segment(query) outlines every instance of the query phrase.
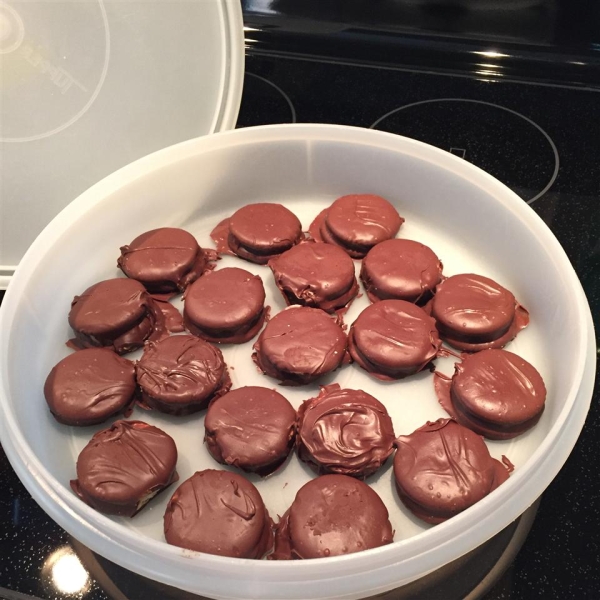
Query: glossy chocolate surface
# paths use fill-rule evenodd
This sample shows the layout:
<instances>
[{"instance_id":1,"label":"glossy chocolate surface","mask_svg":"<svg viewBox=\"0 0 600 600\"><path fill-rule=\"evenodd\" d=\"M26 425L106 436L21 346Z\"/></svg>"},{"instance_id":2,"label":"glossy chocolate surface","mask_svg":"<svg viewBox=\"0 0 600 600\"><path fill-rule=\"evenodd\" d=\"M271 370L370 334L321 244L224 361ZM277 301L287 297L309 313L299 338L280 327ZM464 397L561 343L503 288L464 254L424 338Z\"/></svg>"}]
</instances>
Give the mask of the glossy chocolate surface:
<instances>
[{"instance_id":1,"label":"glossy chocolate surface","mask_svg":"<svg viewBox=\"0 0 600 600\"><path fill-rule=\"evenodd\" d=\"M333 236L329 230L326 223L329 208L325 208L319 213L312 222L309 227L309 234L312 240L341 247L349 256L355 259L360 259L364 257L370 248L356 249L352 248L344 244Z\"/></svg>"},{"instance_id":2,"label":"glossy chocolate surface","mask_svg":"<svg viewBox=\"0 0 600 600\"><path fill-rule=\"evenodd\" d=\"M361 481L345 475L332 474L320 476L304 485L298 492L292 505L282 518L276 528L275 551L270 558L277 560L319 558L349 554L385 545L393 542L393 533L387 509L375 491Z\"/></svg>"},{"instance_id":3,"label":"glossy chocolate surface","mask_svg":"<svg viewBox=\"0 0 600 600\"><path fill-rule=\"evenodd\" d=\"M512 293L494 281L484 276L471 274L461 274L450 277L437 286L436 293L431 302L431 314L435 318L438 330L443 339L456 348L467 351L476 351L488 348L501 348L514 338L520 330L527 326L529 319L527 311L519 305Z\"/></svg>"},{"instance_id":4,"label":"glossy chocolate surface","mask_svg":"<svg viewBox=\"0 0 600 600\"><path fill-rule=\"evenodd\" d=\"M257 203L246 205L239 209L229 218L221 222L210 235L217 245L217 250L222 253L232 253L248 261L260 264L266 264L269 259L285 251L303 239L302 227L298 219L290 210L279 204L273 203Z\"/></svg>"},{"instance_id":5,"label":"glossy chocolate surface","mask_svg":"<svg viewBox=\"0 0 600 600\"><path fill-rule=\"evenodd\" d=\"M314 240L340 245L354 258L362 258L377 243L393 238L397 233L404 220L390 203L382 197L370 194L354 194L338 198L331 206L320 213L310 226L309 231Z\"/></svg>"},{"instance_id":6,"label":"glossy chocolate surface","mask_svg":"<svg viewBox=\"0 0 600 600\"><path fill-rule=\"evenodd\" d=\"M394 474L398 492L402 501L418 518L433 524L439 523L461 512L483 498L508 478L508 470L503 464L492 458L482 437L450 419L440 419L434 422L429 422L411 434L397 438L397 449L394 461Z\"/></svg>"},{"instance_id":7,"label":"glossy chocolate surface","mask_svg":"<svg viewBox=\"0 0 600 600\"><path fill-rule=\"evenodd\" d=\"M120 354L132 351L142 346L146 340L156 340L166 335L165 319L155 302L140 282L126 278L117 278L98 282L73 299L68 318L69 323L75 332L75 338L70 340L69 345L76 349L109 346Z\"/></svg>"},{"instance_id":8,"label":"glossy chocolate surface","mask_svg":"<svg viewBox=\"0 0 600 600\"><path fill-rule=\"evenodd\" d=\"M160 312L162 316L161 318L164 323L164 327L168 333L179 333L185 331L183 323L183 316L176 306L170 303L169 300L172 296L172 294L153 294L152 298L155 308Z\"/></svg>"},{"instance_id":9,"label":"glossy chocolate surface","mask_svg":"<svg viewBox=\"0 0 600 600\"><path fill-rule=\"evenodd\" d=\"M448 381L439 377L435 377L435 388L441 403L459 423L490 439L510 439L526 431L535 425L543 412L546 395L545 384L539 372L529 363L517 355L505 350L491 350L482 351L472 355L464 355L462 362L456 363L454 376Z\"/></svg>"},{"instance_id":10,"label":"glossy chocolate surface","mask_svg":"<svg viewBox=\"0 0 600 600\"><path fill-rule=\"evenodd\" d=\"M379 243L370 250L362 262L360 277L364 284L369 299L373 302L388 299L395 299L404 300L422 305L430 299L436 286L441 282L443 265L439 259L429 247L416 241L404 239L391 239Z\"/></svg>"},{"instance_id":11,"label":"glossy chocolate surface","mask_svg":"<svg viewBox=\"0 0 600 600\"><path fill-rule=\"evenodd\" d=\"M287 457L294 443L296 426L296 412L287 399L274 390L256 386L246 386L231 391L216 400L210 405L205 418L205 441L210 454L220 463L235 466L245 471L255 472L265 476L277 469Z\"/></svg>"},{"instance_id":12,"label":"glossy chocolate surface","mask_svg":"<svg viewBox=\"0 0 600 600\"><path fill-rule=\"evenodd\" d=\"M166 541L170 544L195 551L237 558L259 559L272 549L273 541L272 522L256 487L242 476L228 471L212 470L205 470L196 473L180 485L170 500L164 516L164 530Z\"/></svg>"},{"instance_id":13,"label":"glossy chocolate surface","mask_svg":"<svg viewBox=\"0 0 600 600\"><path fill-rule=\"evenodd\" d=\"M269 262L276 284L288 304L296 304L318 308L331 312L346 306L358 295L358 284L355 276L354 263L347 253L337 246L319 242L305 242L292 248Z\"/></svg>"},{"instance_id":14,"label":"glossy chocolate surface","mask_svg":"<svg viewBox=\"0 0 600 600\"><path fill-rule=\"evenodd\" d=\"M198 244L194 236L182 229L165 227L146 232L138 236L129 244L121 247L121 254L117 262L118 266L128 277L140 281L150 292L161 293L184 291L188 285L214 266L211 261L216 260L216 253L211 250L203 250Z\"/></svg>"},{"instance_id":15,"label":"glossy chocolate surface","mask_svg":"<svg viewBox=\"0 0 600 600\"><path fill-rule=\"evenodd\" d=\"M361 390L343 389L336 383L323 387L318 397L308 400L300 407L298 417L298 454L301 459L314 467L319 474L328 473L338 473L360 478L364 478L376 472L392 453L395 436L391 419L384 405L372 396Z\"/></svg>"},{"instance_id":16,"label":"glossy chocolate surface","mask_svg":"<svg viewBox=\"0 0 600 600\"><path fill-rule=\"evenodd\" d=\"M186 292L184 302L184 324L191 333L213 342L222 343L243 343L253 338L258 332L264 323L267 313L265 306L265 291L261 278L240 268L224 268L207 274L192 284Z\"/></svg>"},{"instance_id":17,"label":"glossy chocolate surface","mask_svg":"<svg viewBox=\"0 0 600 600\"><path fill-rule=\"evenodd\" d=\"M320 309L305 307L291 307L279 313L270 320L254 345L253 360L263 373L281 381L284 385L300 385L310 383L341 366L347 360L347 337L336 320Z\"/></svg>"},{"instance_id":18,"label":"glossy chocolate surface","mask_svg":"<svg viewBox=\"0 0 600 600\"><path fill-rule=\"evenodd\" d=\"M400 300L383 300L367 307L352 325L349 334L349 350L352 357L360 366L377 378L384 380L399 379L415 373L423 369L437 356L441 343L433 319L421 308L412 303Z\"/></svg>"},{"instance_id":19,"label":"glossy chocolate surface","mask_svg":"<svg viewBox=\"0 0 600 600\"><path fill-rule=\"evenodd\" d=\"M211 400L227 392L231 386L229 375L220 350L206 341L191 335L176 335L147 345L141 358L136 366L136 375L139 386L142 406L175 415L186 415L206 408Z\"/></svg>"},{"instance_id":20,"label":"glossy chocolate surface","mask_svg":"<svg viewBox=\"0 0 600 600\"><path fill-rule=\"evenodd\" d=\"M176 480L177 449L174 440L163 431L140 421L128 421L122 420L116 422L109 428L96 433L80 454L77 461L77 479L71 481L72 490L85 502L100 512L125 516L133 516L153 497Z\"/></svg>"},{"instance_id":21,"label":"glossy chocolate surface","mask_svg":"<svg viewBox=\"0 0 600 600\"><path fill-rule=\"evenodd\" d=\"M133 401L136 388L134 363L122 358L109 348L89 348L69 355L53 367L46 380L44 387L44 395L50 410L57 421L67 425L82 426L100 423L126 409Z\"/></svg>"}]
</instances>

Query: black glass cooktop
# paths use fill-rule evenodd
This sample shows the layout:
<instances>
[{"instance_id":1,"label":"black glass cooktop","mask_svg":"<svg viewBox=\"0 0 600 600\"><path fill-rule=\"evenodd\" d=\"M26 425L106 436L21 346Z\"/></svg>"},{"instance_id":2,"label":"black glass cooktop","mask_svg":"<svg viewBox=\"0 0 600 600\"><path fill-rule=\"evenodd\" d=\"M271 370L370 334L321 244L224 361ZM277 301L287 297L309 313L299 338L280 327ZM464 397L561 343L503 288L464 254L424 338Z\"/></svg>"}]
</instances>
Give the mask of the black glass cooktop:
<instances>
[{"instance_id":1,"label":"black glass cooktop","mask_svg":"<svg viewBox=\"0 0 600 600\"><path fill-rule=\"evenodd\" d=\"M513 83L474 73L472 77L433 74L273 53L263 46L260 52L249 51L246 64L246 79L238 127L275 123L298 122L340 123L379 129L423 140L453 153L485 169L512 188L545 220L565 249L583 283L596 323L600 324L600 121L600 91L564 86ZM594 527L600 508L600 485L596 470L600 460L600 396L597 389L585 428L568 462L543 496L536 518L523 548L502 579L485 595L486 600L573 599L597 598L600 594L600 556ZM0 475L3 485L0 495L0 598L21 599L32 596L46 600L57 598L105 599L192 598L142 580L95 556L53 523L29 496L13 472L4 454L0 451ZM451 599L439 590L428 598Z\"/></svg>"}]
</instances>

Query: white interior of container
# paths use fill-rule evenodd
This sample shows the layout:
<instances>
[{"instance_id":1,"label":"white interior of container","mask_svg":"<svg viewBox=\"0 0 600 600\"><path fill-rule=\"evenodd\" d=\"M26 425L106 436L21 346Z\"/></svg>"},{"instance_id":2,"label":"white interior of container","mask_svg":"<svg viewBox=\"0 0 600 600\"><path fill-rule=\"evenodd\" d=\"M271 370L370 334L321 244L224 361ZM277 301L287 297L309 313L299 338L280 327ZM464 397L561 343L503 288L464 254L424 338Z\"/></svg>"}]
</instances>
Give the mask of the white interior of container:
<instances>
[{"instance_id":1,"label":"white interior of container","mask_svg":"<svg viewBox=\"0 0 600 600\"><path fill-rule=\"evenodd\" d=\"M19 431L43 467L35 480L51 475L44 485L65 516L61 524L94 549L142 573L196 592L220 597L245 598L359 597L404 583L459 556L501 529L531 504L553 477L540 472L540 446L560 444L567 403L573 404L582 374L586 334L577 282L564 255L543 224L507 188L461 160L418 143L385 134L324 126L295 126L249 130L193 142L157 154L99 184L60 215L28 254L17 284L7 293L2 366L8 377L5 401L15 420L7 426ZM517 467L511 479L485 501L435 529L418 521L399 501L392 482L391 461L367 481L385 501L396 533L394 546L340 558L289 563L235 561L181 551L163 544L162 515L173 488L158 497L133 520L100 516L73 497L67 483L74 477L76 457L93 433L107 425L75 429L54 422L41 393L45 377L55 363L70 352L63 344L71 334L66 319L72 297L96 281L120 275L115 266L119 247L146 230L162 226L181 226L195 235L201 245L212 245L208 234L217 223L241 205L255 201L281 202L297 214L306 229L316 214L341 194L369 192L389 198L406 220L397 237L415 239L429 245L443 261L446 276L467 271L489 276L508 288L531 313L531 325L506 347L530 361L543 375L549 392L545 412L537 426L525 434L506 442L487 442L493 457L507 456ZM408 434L427 421L446 416L435 398L431 373L422 373L398 382L382 383L351 364L322 380L369 392L387 405L397 435ZM220 468L203 446L203 412L183 419L135 409L133 416L162 428L175 438L179 451L178 470L182 481L203 468ZM250 358L252 343L222 346L234 386L253 385L276 387L296 406L318 393L318 386L282 387L258 372ZM266 481L251 475L274 519L289 507L299 487L315 475L293 455L284 467ZM226 256L216 268L235 265L262 276L273 313L285 307L269 269ZM344 319L349 325L368 303L365 295L354 302ZM438 359L438 369L451 375L455 359ZM132 565L132 552L145 556ZM428 555L417 567L414 562L421 553ZM562 450L564 461L571 447ZM182 308L180 297L172 302Z\"/></svg>"}]
</instances>

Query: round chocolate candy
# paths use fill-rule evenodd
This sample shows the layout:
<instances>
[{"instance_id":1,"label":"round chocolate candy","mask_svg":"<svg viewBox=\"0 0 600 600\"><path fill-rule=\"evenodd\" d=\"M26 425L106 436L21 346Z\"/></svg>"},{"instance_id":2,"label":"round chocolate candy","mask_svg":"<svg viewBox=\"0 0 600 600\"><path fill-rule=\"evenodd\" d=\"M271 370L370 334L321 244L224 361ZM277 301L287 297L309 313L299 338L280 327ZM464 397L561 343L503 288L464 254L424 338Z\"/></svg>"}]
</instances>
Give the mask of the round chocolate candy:
<instances>
[{"instance_id":1,"label":"round chocolate candy","mask_svg":"<svg viewBox=\"0 0 600 600\"><path fill-rule=\"evenodd\" d=\"M264 306L265 292L261 278L240 268L224 268L207 274L192 284L185 293L184 314L184 325L193 334L215 343L244 343L253 338L263 325L269 309Z\"/></svg>"},{"instance_id":2,"label":"round chocolate candy","mask_svg":"<svg viewBox=\"0 0 600 600\"><path fill-rule=\"evenodd\" d=\"M388 299L394 299L403 300L415 303L421 306L431 298L436 287L442 279L442 263L429 247L415 241L404 239L391 239L378 244L371 249L363 261L360 275L369 298L373 302Z\"/></svg>"},{"instance_id":3,"label":"round chocolate candy","mask_svg":"<svg viewBox=\"0 0 600 600\"><path fill-rule=\"evenodd\" d=\"M49 373L44 386L44 395L50 410L57 421L66 425L81 426L98 424L117 414L126 410L133 402L136 387L134 363L119 356L109 348L90 348L73 353L60 361Z\"/></svg>"},{"instance_id":4,"label":"round chocolate candy","mask_svg":"<svg viewBox=\"0 0 600 600\"><path fill-rule=\"evenodd\" d=\"M280 520L276 528L275 539L275 552L268 558L277 560L288 559L305 559L344 555L382 546L393 542L393 532L386 507L376 492L363 482L345 475L333 474L318 477L310 481L299 490L292 505Z\"/></svg>"},{"instance_id":5,"label":"round chocolate candy","mask_svg":"<svg viewBox=\"0 0 600 600\"><path fill-rule=\"evenodd\" d=\"M217 250L222 253L232 253L248 261L259 264L266 264L273 257L289 249L303 238L302 228L299 220L290 210L279 204L271 203L257 203L246 205L238 210L229 218L221 222L210 235L217 245Z\"/></svg>"},{"instance_id":6,"label":"round chocolate candy","mask_svg":"<svg viewBox=\"0 0 600 600\"><path fill-rule=\"evenodd\" d=\"M381 242L392 238L396 235L404 220L389 202L380 196L369 194L354 194L338 198L331 206L320 213L310 226L309 231L314 240L340 245L352 258L363 258L372 247Z\"/></svg>"},{"instance_id":7,"label":"round chocolate candy","mask_svg":"<svg viewBox=\"0 0 600 600\"><path fill-rule=\"evenodd\" d=\"M472 430L490 439L510 439L532 428L538 421L544 410L546 395L546 389L542 377L532 365L520 357L505 350L488 349L471 355L464 355L462 362L455 364L455 373L451 380L438 376L434 380L437 394L441 404L458 422Z\"/></svg>"},{"instance_id":8,"label":"round chocolate candy","mask_svg":"<svg viewBox=\"0 0 600 600\"><path fill-rule=\"evenodd\" d=\"M319 396L303 403L298 412L298 454L300 459L313 466L318 473L337 473L360 478L365 478L378 470L392 453L395 436L391 419L384 405L372 396L361 390L343 389L336 383L323 387Z\"/></svg>"},{"instance_id":9,"label":"round chocolate candy","mask_svg":"<svg viewBox=\"0 0 600 600\"><path fill-rule=\"evenodd\" d=\"M345 307L358 295L358 284L356 279L353 260L342 249L334 245L317 242L306 242L296 246L270 261L269 265L274 275L275 282L288 304L296 304L318 308L331 312Z\"/></svg>"},{"instance_id":10,"label":"round chocolate candy","mask_svg":"<svg viewBox=\"0 0 600 600\"><path fill-rule=\"evenodd\" d=\"M355 362L378 379L385 380L400 379L423 370L437 356L441 343L432 318L421 308L411 303L400 300L383 300L367 307L352 325L349 334L349 351Z\"/></svg>"},{"instance_id":11,"label":"round chocolate candy","mask_svg":"<svg viewBox=\"0 0 600 600\"><path fill-rule=\"evenodd\" d=\"M205 418L205 442L210 453L217 462L235 466L245 471L254 472L264 476L272 473L285 461L294 443L296 423L296 412L287 399L274 390L255 386L245 386L231 391L216 400L210 405Z\"/></svg>"},{"instance_id":12,"label":"round chocolate candy","mask_svg":"<svg viewBox=\"0 0 600 600\"><path fill-rule=\"evenodd\" d=\"M188 285L214 266L212 262L216 259L216 252L203 250L192 235L186 231L178 228L159 228L141 234L128 245L121 247L121 254L117 262L119 268L129 277L139 281L152 293L171 293L185 290Z\"/></svg>"},{"instance_id":13,"label":"round chocolate candy","mask_svg":"<svg viewBox=\"0 0 600 600\"><path fill-rule=\"evenodd\" d=\"M446 520L468 508L486 496L508 478L509 469L497 460L492 458L482 437L450 419L440 419L422 426L410 435L399 437L396 442L397 449L394 461L394 473L397 490L401 500L414 515L428 523L436 524Z\"/></svg>"},{"instance_id":14,"label":"round chocolate candy","mask_svg":"<svg viewBox=\"0 0 600 600\"><path fill-rule=\"evenodd\" d=\"M231 381L222 354L219 349L202 339L189 335L176 335L147 345L141 358L136 366L137 381L140 388L140 404L144 407L175 415L186 415L205 409L211 401L227 392L231 387Z\"/></svg>"},{"instance_id":15,"label":"round chocolate candy","mask_svg":"<svg viewBox=\"0 0 600 600\"><path fill-rule=\"evenodd\" d=\"M162 430L140 421L129 421L121 420L115 422L111 427L96 433L80 454L77 461L77 479L70 482L73 491L87 504L103 513L125 516L133 516L156 495L178 479L176 470L177 450L174 440Z\"/></svg>"},{"instance_id":16,"label":"round chocolate candy","mask_svg":"<svg viewBox=\"0 0 600 600\"><path fill-rule=\"evenodd\" d=\"M70 340L69 345L76 349L95 347L111 347L120 354L132 351L144 345L145 340L156 340L166 335L165 319L160 309L141 283L133 279L116 278L98 282L73 299L68 317L69 323L75 333L75 338Z\"/></svg>"},{"instance_id":17,"label":"round chocolate candy","mask_svg":"<svg viewBox=\"0 0 600 600\"><path fill-rule=\"evenodd\" d=\"M282 311L269 321L254 345L253 360L263 373L280 381L286 385L301 385L310 383L340 367L347 358L347 337L336 320L320 309L293 306Z\"/></svg>"},{"instance_id":18,"label":"round chocolate candy","mask_svg":"<svg viewBox=\"0 0 600 600\"><path fill-rule=\"evenodd\" d=\"M512 293L491 279L479 275L469 274L461 274L450 277L437 286L436 293L431 302L431 314L435 318L437 327L442 339L457 349L472 352L490 348L502 348L517 335L519 331L529 324L529 314L516 300Z\"/></svg>"},{"instance_id":19,"label":"round chocolate candy","mask_svg":"<svg viewBox=\"0 0 600 600\"><path fill-rule=\"evenodd\" d=\"M170 544L195 551L236 558L260 559L272 549L273 543L272 521L256 487L242 476L228 471L212 470L205 470L196 473L181 484L170 499L164 517L164 532L166 541Z\"/></svg>"}]
</instances>

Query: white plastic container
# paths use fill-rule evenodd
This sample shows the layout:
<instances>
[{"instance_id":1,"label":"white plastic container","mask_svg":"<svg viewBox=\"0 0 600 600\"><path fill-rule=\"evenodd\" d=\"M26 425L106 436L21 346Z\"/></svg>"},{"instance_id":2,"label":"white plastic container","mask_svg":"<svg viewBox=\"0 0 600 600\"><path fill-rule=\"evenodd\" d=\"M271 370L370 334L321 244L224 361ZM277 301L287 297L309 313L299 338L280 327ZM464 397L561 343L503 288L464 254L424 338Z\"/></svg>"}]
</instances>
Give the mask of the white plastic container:
<instances>
[{"instance_id":1,"label":"white plastic container","mask_svg":"<svg viewBox=\"0 0 600 600\"><path fill-rule=\"evenodd\" d=\"M279 125L228 132L175 145L131 164L89 189L55 218L27 252L10 286L0 312L0 430L2 444L18 475L41 506L63 527L91 549L140 574L208 597L278 599L360 598L385 591L418 578L475 548L517 518L545 489L565 462L581 430L590 402L595 366L593 324L582 289L566 255L548 228L525 203L500 182L465 161L428 145L383 132L328 125ZM58 425L49 414L42 395L43 382L52 365L69 352L64 345L70 334L66 318L72 297L99 279L118 275L115 265L119 247L145 230L161 226L182 226L195 234L202 245L210 245L209 232L217 222L243 204L256 201L282 202L296 212L306 228L319 210L342 193L374 192L392 200L406 219L398 237L415 238L431 246L443 260L446 274L478 271L506 285L531 312L531 323L508 348L531 361L545 378L549 393L545 414L533 430L511 441L487 443L493 456L507 455L517 466L511 478L496 491L457 517L433 528L419 523L397 500L389 466L368 481L387 504L396 533L395 544L363 553L318 560L280 562L239 560L194 553L165 545L162 536L162 517L170 491L157 498L134 519L108 518L83 504L68 487L78 453L98 427L79 429ZM393 384L380 384L352 364L327 378L346 387L361 388L381 399L389 409L397 435L409 433L427 420L445 416L433 393L431 374L424 373ZM158 425L175 437L180 451L178 470L183 480L199 469L217 466L202 445L203 415L181 419L137 410L133 416ZM282 470L264 481L253 478L273 516L284 513L300 486L314 475L293 456ZM250 360L251 343L223 348L235 385L274 385L273 381L259 374ZM276 312L284 306L267 268L238 262L239 266L264 276L268 302ZM317 386L281 389L296 406L316 393ZM345 320L351 323L368 301L364 297L354 302ZM438 360L439 369L451 374L453 359ZM229 266L239 260L228 256L218 267Z\"/></svg>"},{"instance_id":2,"label":"white plastic container","mask_svg":"<svg viewBox=\"0 0 600 600\"><path fill-rule=\"evenodd\" d=\"M244 37L240 0L76 0L48 0L44 1L0 0L0 289L5 289L17 264L42 228L63 208L96 181L136 159L175 143L235 127L244 79Z\"/></svg>"}]
</instances>

